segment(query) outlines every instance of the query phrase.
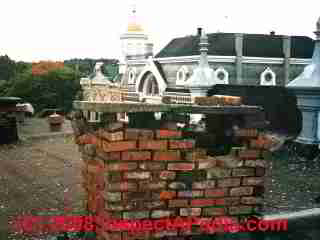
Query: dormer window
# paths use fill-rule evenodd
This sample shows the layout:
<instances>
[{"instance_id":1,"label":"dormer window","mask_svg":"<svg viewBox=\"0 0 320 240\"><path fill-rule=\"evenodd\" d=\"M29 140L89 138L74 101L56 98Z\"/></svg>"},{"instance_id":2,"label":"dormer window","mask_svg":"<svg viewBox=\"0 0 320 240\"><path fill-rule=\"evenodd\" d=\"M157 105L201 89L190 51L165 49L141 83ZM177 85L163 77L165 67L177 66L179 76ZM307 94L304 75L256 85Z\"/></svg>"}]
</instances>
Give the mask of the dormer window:
<instances>
[{"instance_id":1,"label":"dormer window","mask_svg":"<svg viewBox=\"0 0 320 240\"><path fill-rule=\"evenodd\" d=\"M260 78L260 85L276 85L276 74L268 67L265 71L261 73Z\"/></svg>"},{"instance_id":2,"label":"dormer window","mask_svg":"<svg viewBox=\"0 0 320 240\"><path fill-rule=\"evenodd\" d=\"M222 67L220 67L215 71L215 75L217 83L218 84L228 84L229 82L229 75L227 71Z\"/></svg>"},{"instance_id":3,"label":"dormer window","mask_svg":"<svg viewBox=\"0 0 320 240\"><path fill-rule=\"evenodd\" d=\"M186 66L182 66L178 71L177 73L176 80L176 85L184 85L186 81L190 75L188 68Z\"/></svg>"},{"instance_id":4,"label":"dormer window","mask_svg":"<svg viewBox=\"0 0 320 240\"><path fill-rule=\"evenodd\" d=\"M132 68L129 70L128 79L128 84L135 84L136 76L136 68Z\"/></svg>"}]
</instances>

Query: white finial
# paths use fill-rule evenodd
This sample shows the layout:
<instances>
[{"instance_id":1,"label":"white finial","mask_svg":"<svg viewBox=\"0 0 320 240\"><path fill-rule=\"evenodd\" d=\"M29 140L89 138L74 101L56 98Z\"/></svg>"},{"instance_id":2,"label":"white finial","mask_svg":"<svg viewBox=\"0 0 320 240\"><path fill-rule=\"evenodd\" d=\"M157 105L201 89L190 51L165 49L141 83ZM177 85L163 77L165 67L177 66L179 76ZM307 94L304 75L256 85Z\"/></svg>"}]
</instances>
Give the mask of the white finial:
<instances>
[{"instance_id":1,"label":"white finial","mask_svg":"<svg viewBox=\"0 0 320 240\"><path fill-rule=\"evenodd\" d=\"M317 40L320 40L320 16L316 24L316 31L314 33L316 34Z\"/></svg>"},{"instance_id":2,"label":"white finial","mask_svg":"<svg viewBox=\"0 0 320 240\"><path fill-rule=\"evenodd\" d=\"M318 31L320 31L320 16L316 24L317 30Z\"/></svg>"}]
</instances>

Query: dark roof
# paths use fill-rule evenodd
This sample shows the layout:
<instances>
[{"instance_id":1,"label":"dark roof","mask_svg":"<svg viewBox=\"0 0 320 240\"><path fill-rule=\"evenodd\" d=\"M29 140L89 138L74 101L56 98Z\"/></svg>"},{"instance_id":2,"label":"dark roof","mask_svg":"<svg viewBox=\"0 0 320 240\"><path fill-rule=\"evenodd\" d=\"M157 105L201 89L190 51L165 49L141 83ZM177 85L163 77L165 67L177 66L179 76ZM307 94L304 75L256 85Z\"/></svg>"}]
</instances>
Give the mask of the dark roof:
<instances>
[{"instance_id":1,"label":"dark roof","mask_svg":"<svg viewBox=\"0 0 320 240\"><path fill-rule=\"evenodd\" d=\"M283 44L282 35L247 34L243 34L243 55L251 57L271 57L280 58L284 57L282 48ZM188 56L199 55L199 36L188 36L186 37L174 39L155 56L156 58L169 57ZM235 33L210 33L212 34L207 34L209 43L208 51L208 55L232 56L236 56L235 47ZM311 38L303 36L291 36L291 57L296 58L311 58L314 47L314 42Z\"/></svg>"}]
</instances>

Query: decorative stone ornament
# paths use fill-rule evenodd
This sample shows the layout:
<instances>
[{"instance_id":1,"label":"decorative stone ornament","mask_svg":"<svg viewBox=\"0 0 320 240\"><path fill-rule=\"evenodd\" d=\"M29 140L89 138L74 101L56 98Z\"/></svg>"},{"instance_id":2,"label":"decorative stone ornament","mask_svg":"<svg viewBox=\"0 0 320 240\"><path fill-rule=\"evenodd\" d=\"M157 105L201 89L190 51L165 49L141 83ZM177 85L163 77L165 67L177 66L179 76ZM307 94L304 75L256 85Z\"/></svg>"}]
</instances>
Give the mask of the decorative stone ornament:
<instances>
[{"instance_id":1,"label":"decorative stone ornament","mask_svg":"<svg viewBox=\"0 0 320 240\"><path fill-rule=\"evenodd\" d=\"M268 67L262 74L261 72L260 79L260 85L275 86L276 84L276 74Z\"/></svg>"},{"instance_id":2,"label":"decorative stone ornament","mask_svg":"<svg viewBox=\"0 0 320 240\"><path fill-rule=\"evenodd\" d=\"M186 80L187 80L189 73L189 71L187 67L186 66L182 66L178 71L177 73L176 80L176 85L184 85Z\"/></svg>"},{"instance_id":3,"label":"decorative stone ornament","mask_svg":"<svg viewBox=\"0 0 320 240\"><path fill-rule=\"evenodd\" d=\"M229 75L227 71L222 67L220 67L215 71L215 75L216 83L219 84L229 84L228 78L229 80Z\"/></svg>"},{"instance_id":4,"label":"decorative stone ornament","mask_svg":"<svg viewBox=\"0 0 320 240\"><path fill-rule=\"evenodd\" d=\"M129 84L135 84L136 76L136 68L132 68L129 70L128 83Z\"/></svg>"}]
</instances>

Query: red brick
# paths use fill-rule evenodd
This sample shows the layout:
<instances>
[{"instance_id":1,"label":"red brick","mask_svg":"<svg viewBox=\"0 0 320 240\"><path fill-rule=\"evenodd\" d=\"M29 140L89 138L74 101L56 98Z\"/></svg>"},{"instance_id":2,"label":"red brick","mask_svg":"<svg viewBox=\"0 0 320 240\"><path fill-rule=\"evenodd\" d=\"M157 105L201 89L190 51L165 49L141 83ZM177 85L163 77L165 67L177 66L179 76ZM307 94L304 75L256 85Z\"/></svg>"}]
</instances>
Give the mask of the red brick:
<instances>
[{"instance_id":1,"label":"red brick","mask_svg":"<svg viewBox=\"0 0 320 240\"><path fill-rule=\"evenodd\" d=\"M238 137L249 137L254 138L258 136L258 130L256 129L239 129L235 131L235 136Z\"/></svg>"},{"instance_id":2,"label":"red brick","mask_svg":"<svg viewBox=\"0 0 320 240\"><path fill-rule=\"evenodd\" d=\"M192 188L195 189L206 189L215 188L216 182L213 180L207 180L209 181L195 182L193 183Z\"/></svg>"},{"instance_id":3,"label":"red brick","mask_svg":"<svg viewBox=\"0 0 320 240\"><path fill-rule=\"evenodd\" d=\"M121 159L127 161L142 161L151 160L151 152L145 151L126 151L121 153Z\"/></svg>"},{"instance_id":4,"label":"red brick","mask_svg":"<svg viewBox=\"0 0 320 240\"><path fill-rule=\"evenodd\" d=\"M163 181L159 182L154 182L146 181L148 182L142 181L144 182L139 182L139 188L142 190L151 190L164 189L166 186L166 182Z\"/></svg>"},{"instance_id":5,"label":"red brick","mask_svg":"<svg viewBox=\"0 0 320 240\"><path fill-rule=\"evenodd\" d=\"M194 199L192 200L191 201L191 206L194 207L199 207L210 206L214 206L215 204L215 199Z\"/></svg>"},{"instance_id":6,"label":"red brick","mask_svg":"<svg viewBox=\"0 0 320 240\"><path fill-rule=\"evenodd\" d=\"M249 149L245 149L247 150L243 150L239 151L239 157L242 159L251 160L258 159L260 156L260 152L259 150Z\"/></svg>"},{"instance_id":7,"label":"red brick","mask_svg":"<svg viewBox=\"0 0 320 240\"><path fill-rule=\"evenodd\" d=\"M226 198L216 199L216 205L219 206L225 206L238 205L240 202L240 198L236 197L229 197L231 198Z\"/></svg>"},{"instance_id":8,"label":"red brick","mask_svg":"<svg viewBox=\"0 0 320 240\"><path fill-rule=\"evenodd\" d=\"M160 139L167 138L177 138L182 136L182 132L181 131L171 130L163 129L161 129L156 131L156 138Z\"/></svg>"},{"instance_id":9,"label":"red brick","mask_svg":"<svg viewBox=\"0 0 320 240\"><path fill-rule=\"evenodd\" d=\"M137 184L132 182L120 182L118 183L112 183L108 185L108 190L113 191L136 191L137 189Z\"/></svg>"},{"instance_id":10,"label":"red brick","mask_svg":"<svg viewBox=\"0 0 320 240\"><path fill-rule=\"evenodd\" d=\"M125 172L124 174L124 178L127 179L138 179L140 180L145 179L149 179L151 177L151 173L149 172Z\"/></svg>"},{"instance_id":11,"label":"red brick","mask_svg":"<svg viewBox=\"0 0 320 240\"><path fill-rule=\"evenodd\" d=\"M88 166L87 170L89 173L93 173L96 174L104 172L104 167L100 165L96 165L88 164Z\"/></svg>"},{"instance_id":12,"label":"red brick","mask_svg":"<svg viewBox=\"0 0 320 240\"><path fill-rule=\"evenodd\" d=\"M223 187L221 188L228 187L235 187L240 186L240 178L226 178L228 179L224 179L218 180L218 187Z\"/></svg>"},{"instance_id":13,"label":"red brick","mask_svg":"<svg viewBox=\"0 0 320 240\"><path fill-rule=\"evenodd\" d=\"M159 178L163 180L174 180L176 176L176 173L171 171L163 171L159 173Z\"/></svg>"},{"instance_id":14,"label":"red brick","mask_svg":"<svg viewBox=\"0 0 320 240\"><path fill-rule=\"evenodd\" d=\"M231 206L233 207L229 207L229 214L234 215L249 214L251 214L253 209L251 206Z\"/></svg>"},{"instance_id":15,"label":"red brick","mask_svg":"<svg viewBox=\"0 0 320 240\"><path fill-rule=\"evenodd\" d=\"M196 161L204 159L208 158L207 157L207 151L204 149L195 149L191 151L187 151L183 152L184 158L185 160L190 161Z\"/></svg>"},{"instance_id":16,"label":"red brick","mask_svg":"<svg viewBox=\"0 0 320 240\"><path fill-rule=\"evenodd\" d=\"M253 168L234 168L232 172L232 176L238 177L255 176L255 169Z\"/></svg>"},{"instance_id":17,"label":"red brick","mask_svg":"<svg viewBox=\"0 0 320 240\"><path fill-rule=\"evenodd\" d=\"M201 214L201 208L181 208L180 211L180 216L200 216Z\"/></svg>"},{"instance_id":18,"label":"red brick","mask_svg":"<svg viewBox=\"0 0 320 240\"><path fill-rule=\"evenodd\" d=\"M253 193L253 187L240 187L236 188L231 188L230 193L231 196L245 196L252 195Z\"/></svg>"},{"instance_id":19,"label":"red brick","mask_svg":"<svg viewBox=\"0 0 320 240\"><path fill-rule=\"evenodd\" d=\"M203 209L202 209L204 217L205 216L221 216L225 215L225 209L223 208L205 208Z\"/></svg>"},{"instance_id":20,"label":"red brick","mask_svg":"<svg viewBox=\"0 0 320 240\"><path fill-rule=\"evenodd\" d=\"M105 161L120 160L121 160L121 156L120 152L104 152L103 150L97 149L97 156Z\"/></svg>"},{"instance_id":21,"label":"red brick","mask_svg":"<svg viewBox=\"0 0 320 240\"><path fill-rule=\"evenodd\" d=\"M153 160L156 161L177 161L181 160L181 156L179 151L158 151L153 153Z\"/></svg>"},{"instance_id":22,"label":"red brick","mask_svg":"<svg viewBox=\"0 0 320 240\"><path fill-rule=\"evenodd\" d=\"M172 149L187 149L194 148L195 146L195 141L193 140L169 140L169 148Z\"/></svg>"},{"instance_id":23,"label":"red brick","mask_svg":"<svg viewBox=\"0 0 320 240\"><path fill-rule=\"evenodd\" d=\"M139 143L139 149L152 150L166 150L168 144L166 140L148 140L150 141L144 140L140 140Z\"/></svg>"},{"instance_id":24,"label":"red brick","mask_svg":"<svg viewBox=\"0 0 320 240\"><path fill-rule=\"evenodd\" d=\"M139 165L140 169L147 170L152 170L150 171L159 170L164 170L165 168L165 163L161 162L162 163L156 162L152 162L153 161L149 162L146 162L142 163Z\"/></svg>"},{"instance_id":25,"label":"red brick","mask_svg":"<svg viewBox=\"0 0 320 240\"><path fill-rule=\"evenodd\" d=\"M139 164L131 162L129 163L120 163L108 164L107 169L109 171L128 171L137 169L138 165Z\"/></svg>"},{"instance_id":26,"label":"red brick","mask_svg":"<svg viewBox=\"0 0 320 240\"><path fill-rule=\"evenodd\" d=\"M192 163L169 163L168 166L168 170L179 171L189 171L194 169L195 167L196 166Z\"/></svg>"},{"instance_id":27,"label":"red brick","mask_svg":"<svg viewBox=\"0 0 320 240\"><path fill-rule=\"evenodd\" d=\"M103 141L103 150L106 152L118 152L131 150L135 150L136 148L136 142L134 141L129 141L111 142Z\"/></svg>"},{"instance_id":28,"label":"red brick","mask_svg":"<svg viewBox=\"0 0 320 240\"><path fill-rule=\"evenodd\" d=\"M174 199L176 200L169 200L169 207L187 207L189 206L188 201L189 200Z\"/></svg>"},{"instance_id":29,"label":"red brick","mask_svg":"<svg viewBox=\"0 0 320 240\"><path fill-rule=\"evenodd\" d=\"M242 185L250 185L254 186L263 185L264 183L264 179L260 177L246 177L248 178L243 178Z\"/></svg>"},{"instance_id":30,"label":"red brick","mask_svg":"<svg viewBox=\"0 0 320 240\"><path fill-rule=\"evenodd\" d=\"M129 129L125 129L125 139L130 140L150 140L154 138L154 134L152 130L145 129L141 129L127 128Z\"/></svg>"},{"instance_id":31,"label":"red brick","mask_svg":"<svg viewBox=\"0 0 320 240\"><path fill-rule=\"evenodd\" d=\"M208 197L223 197L228 195L228 189L226 188L220 188L222 189L215 188L217 189L213 189L207 190L205 192L205 196Z\"/></svg>"},{"instance_id":32,"label":"red brick","mask_svg":"<svg viewBox=\"0 0 320 240\"><path fill-rule=\"evenodd\" d=\"M195 190L191 191L179 191L178 193L178 197L181 198L192 198L203 197L204 194L203 191L198 191Z\"/></svg>"},{"instance_id":33,"label":"red brick","mask_svg":"<svg viewBox=\"0 0 320 240\"><path fill-rule=\"evenodd\" d=\"M268 138L268 137L261 134L260 134L258 138L259 139L253 140L251 140L250 143L250 148L257 149L263 149L267 150L267 149L271 148L271 147L274 143L271 138Z\"/></svg>"},{"instance_id":34,"label":"red brick","mask_svg":"<svg viewBox=\"0 0 320 240\"><path fill-rule=\"evenodd\" d=\"M174 191L161 191L163 192L159 193L159 197L157 197L158 199L163 200L167 200L172 199L176 197L176 192ZM157 194L158 193L154 193L154 196L153 197L155 198Z\"/></svg>"}]
</instances>

